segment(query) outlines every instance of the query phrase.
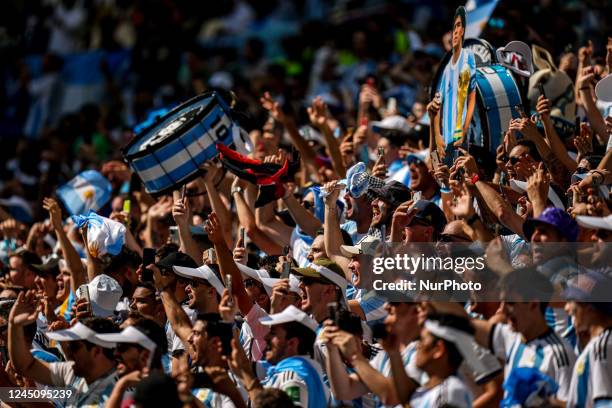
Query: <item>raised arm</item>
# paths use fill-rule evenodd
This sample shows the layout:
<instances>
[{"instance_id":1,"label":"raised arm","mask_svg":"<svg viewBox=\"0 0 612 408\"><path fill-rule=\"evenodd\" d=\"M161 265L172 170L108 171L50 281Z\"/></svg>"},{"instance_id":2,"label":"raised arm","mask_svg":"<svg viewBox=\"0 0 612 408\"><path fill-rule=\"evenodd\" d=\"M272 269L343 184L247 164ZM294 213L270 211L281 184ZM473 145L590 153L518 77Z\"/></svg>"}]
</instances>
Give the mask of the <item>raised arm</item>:
<instances>
[{"instance_id":1,"label":"raised arm","mask_svg":"<svg viewBox=\"0 0 612 408\"><path fill-rule=\"evenodd\" d=\"M321 222L313 213L309 211L294 197L292 189L286 187L286 192L283 200L295 222L304 232L314 238L318 229L322 226Z\"/></svg>"},{"instance_id":2,"label":"raised arm","mask_svg":"<svg viewBox=\"0 0 612 408\"><path fill-rule=\"evenodd\" d=\"M538 100L536 109L539 114L544 126L544 134L552 151L559 159L567 169L568 171L573 172L576 170L577 165L575 161L570 158L564 145L557 133L550 117L551 108L550 101L541 95Z\"/></svg>"},{"instance_id":3,"label":"raised arm","mask_svg":"<svg viewBox=\"0 0 612 408\"><path fill-rule=\"evenodd\" d=\"M72 293L76 293L76 289L81 285L86 283L86 272L80 257L63 228L62 221L61 209L56 200L49 198L45 198L43 201L43 208L49 212L50 220L56 234L64 258L66 262L67 266L71 273L71 287L70 289Z\"/></svg>"},{"instance_id":4,"label":"raised arm","mask_svg":"<svg viewBox=\"0 0 612 408\"><path fill-rule=\"evenodd\" d=\"M328 117L327 106L319 96L313 102L311 106L307 109L311 123L320 130L324 137L328 153L332 160L334 169L339 176L341 178L345 177L346 171L343 162L338 141L335 139L328 123Z\"/></svg>"},{"instance_id":5,"label":"raised arm","mask_svg":"<svg viewBox=\"0 0 612 408\"><path fill-rule=\"evenodd\" d=\"M245 232L249 237L260 249L268 254L280 254L282 251L282 247L273 240L257 226L256 220L252 210L245 199L245 198L242 192L248 188L248 184L237 177L232 184L231 194L235 204L238 218L239 224L245 228Z\"/></svg>"},{"instance_id":6,"label":"raised arm","mask_svg":"<svg viewBox=\"0 0 612 408\"><path fill-rule=\"evenodd\" d=\"M325 206L324 229L324 243L326 252L329 258L341 266L346 275L346 279L351 282L351 274L348 269L349 259L343 256L339 248L343 243L342 235L336 202L339 196L340 191L337 187L337 181L333 181L326 184L323 189L330 193L324 198Z\"/></svg>"},{"instance_id":7,"label":"raised arm","mask_svg":"<svg viewBox=\"0 0 612 408\"><path fill-rule=\"evenodd\" d=\"M310 174L317 174L316 153L306 140L301 136L293 118L283 112L279 103L273 100L269 92L265 92L259 101L264 109L268 110L273 119L284 126L293 144L299 152L305 166Z\"/></svg>"},{"instance_id":8,"label":"raised arm","mask_svg":"<svg viewBox=\"0 0 612 408\"><path fill-rule=\"evenodd\" d=\"M577 83L580 97L587 115L587 118L591 126L594 130L597 136L599 143L605 146L607 143L609 135L607 133L604 119L597 108L593 94L594 82L594 71L592 67L585 67L582 71Z\"/></svg>"},{"instance_id":9,"label":"raised arm","mask_svg":"<svg viewBox=\"0 0 612 408\"><path fill-rule=\"evenodd\" d=\"M152 264L145 267L153 271L154 283L156 288L161 294L161 298L164 309L172 328L179 338L185 345L189 344L189 338L191 334L192 324L189 318L174 296L174 292L176 281L176 275L171 272L164 276L156 265Z\"/></svg>"},{"instance_id":10,"label":"raised arm","mask_svg":"<svg viewBox=\"0 0 612 408\"><path fill-rule=\"evenodd\" d=\"M217 214L213 212L209 216L205 228L209 239L214 245L221 274L224 281L228 273L232 278L232 295L237 300L239 309L243 315L247 315L253 305L253 301L246 291L240 271L233 258L233 254L225 243L222 228Z\"/></svg>"},{"instance_id":11,"label":"raised arm","mask_svg":"<svg viewBox=\"0 0 612 408\"><path fill-rule=\"evenodd\" d=\"M221 223L223 230L223 236L225 237L227 246L232 246L231 237L231 221L232 217L228 208L222 200L215 182L218 182L219 178L222 177L222 169L218 167L215 164L208 162L205 167L207 169L206 173L203 177L203 181L205 186L212 209L217 215Z\"/></svg>"},{"instance_id":12,"label":"raised arm","mask_svg":"<svg viewBox=\"0 0 612 408\"><path fill-rule=\"evenodd\" d=\"M26 293L20 293L9 315L8 336L8 349L10 359L17 373L26 377L30 378L39 383L47 385L53 385L51 374L48 363L39 360L34 358L26 341L23 327L29 324L35 324L38 313L37 309L38 305L36 299L36 295L34 291L29 291Z\"/></svg>"},{"instance_id":13,"label":"raised arm","mask_svg":"<svg viewBox=\"0 0 612 408\"><path fill-rule=\"evenodd\" d=\"M195 260L198 266L201 266L203 262L201 253L199 247L193 238L190 230L191 224L190 219L191 215L189 205L189 200L185 197L181 198L175 191L176 198L172 210L172 215L177 225L180 239L180 250L188 255Z\"/></svg>"}]
</instances>

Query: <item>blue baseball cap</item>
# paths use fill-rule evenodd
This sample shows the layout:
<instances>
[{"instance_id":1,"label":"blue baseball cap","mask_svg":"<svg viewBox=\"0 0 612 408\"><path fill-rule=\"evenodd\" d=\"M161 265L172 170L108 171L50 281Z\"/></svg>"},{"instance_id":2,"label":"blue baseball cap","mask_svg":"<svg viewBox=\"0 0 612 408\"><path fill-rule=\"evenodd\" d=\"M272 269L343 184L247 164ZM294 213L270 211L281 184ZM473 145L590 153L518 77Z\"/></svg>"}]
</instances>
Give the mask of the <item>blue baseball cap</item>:
<instances>
[{"instance_id":1,"label":"blue baseball cap","mask_svg":"<svg viewBox=\"0 0 612 408\"><path fill-rule=\"evenodd\" d=\"M612 289L612 279L599 272L590 270L582 273L568 281L567 288L563 291L562 295L565 299L592 304L597 309L608 314L612 314L612 302L609 302Z\"/></svg>"},{"instance_id":2,"label":"blue baseball cap","mask_svg":"<svg viewBox=\"0 0 612 408\"><path fill-rule=\"evenodd\" d=\"M523 232L528 241L530 241L535 229L538 225L546 225L551 226L558 230L569 242L575 242L577 239L579 231L578 223L565 211L558 208L548 207L536 218L531 218L526 220L523 225Z\"/></svg>"}]
</instances>

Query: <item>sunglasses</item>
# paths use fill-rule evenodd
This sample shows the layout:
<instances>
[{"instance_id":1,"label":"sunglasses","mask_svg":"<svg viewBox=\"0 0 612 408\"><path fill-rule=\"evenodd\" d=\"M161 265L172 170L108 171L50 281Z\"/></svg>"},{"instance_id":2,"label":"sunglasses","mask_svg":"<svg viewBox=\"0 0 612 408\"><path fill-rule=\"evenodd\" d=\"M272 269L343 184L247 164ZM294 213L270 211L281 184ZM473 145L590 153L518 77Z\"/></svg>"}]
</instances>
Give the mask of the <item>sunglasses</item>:
<instances>
[{"instance_id":1,"label":"sunglasses","mask_svg":"<svg viewBox=\"0 0 612 408\"><path fill-rule=\"evenodd\" d=\"M248 278L243 281L244 285L246 288L258 286L258 282L254 279L252 278Z\"/></svg>"},{"instance_id":2,"label":"sunglasses","mask_svg":"<svg viewBox=\"0 0 612 408\"><path fill-rule=\"evenodd\" d=\"M453 234L441 234L440 237L439 241L442 242L470 242L472 241L468 238L461 236Z\"/></svg>"},{"instance_id":3,"label":"sunglasses","mask_svg":"<svg viewBox=\"0 0 612 408\"><path fill-rule=\"evenodd\" d=\"M410 223L406 226L406 228L418 225L422 226L427 227L431 226L431 224L421 219L417 218L413 218Z\"/></svg>"},{"instance_id":4,"label":"sunglasses","mask_svg":"<svg viewBox=\"0 0 612 408\"><path fill-rule=\"evenodd\" d=\"M305 286L309 286L318 283L322 283L319 279L310 277L303 277L301 280L301 281Z\"/></svg>"}]
</instances>

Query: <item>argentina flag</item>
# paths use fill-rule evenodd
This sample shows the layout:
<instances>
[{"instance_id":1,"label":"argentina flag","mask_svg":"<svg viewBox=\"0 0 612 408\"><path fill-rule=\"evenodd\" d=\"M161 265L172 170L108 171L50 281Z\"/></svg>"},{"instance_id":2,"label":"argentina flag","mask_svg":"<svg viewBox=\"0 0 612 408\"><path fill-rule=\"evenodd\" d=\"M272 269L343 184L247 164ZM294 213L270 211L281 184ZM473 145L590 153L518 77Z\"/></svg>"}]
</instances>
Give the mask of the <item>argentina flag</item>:
<instances>
[{"instance_id":1,"label":"argentina flag","mask_svg":"<svg viewBox=\"0 0 612 408\"><path fill-rule=\"evenodd\" d=\"M468 0L465 7L467 12L466 20L467 26L465 32L465 38L478 38L486 25L491 15L498 4L499 0Z\"/></svg>"},{"instance_id":2,"label":"argentina flag","mask_svg":"<svg viewBox=\"0 0 612 408\"><path fill-rule=\"evenodd\" d=\"M71 215L87 214L90 210L97 211L105 205L111 198L112 187L109 181L100 173L94 170L87 170L79 174L63 186L59 187L57 191L57 195Z\"/></svg>"}]
</instances>

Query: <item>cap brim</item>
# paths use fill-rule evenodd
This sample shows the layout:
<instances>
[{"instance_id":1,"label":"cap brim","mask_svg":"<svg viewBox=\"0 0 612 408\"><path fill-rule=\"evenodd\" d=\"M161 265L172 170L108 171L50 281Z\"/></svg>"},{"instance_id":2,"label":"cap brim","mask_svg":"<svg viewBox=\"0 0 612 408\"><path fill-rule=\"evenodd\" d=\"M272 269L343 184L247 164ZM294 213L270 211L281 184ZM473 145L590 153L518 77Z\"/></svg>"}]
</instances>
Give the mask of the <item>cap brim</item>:
<instances>
[{"instance_id":1,"label":"cap brim","mask_svg":"<svg viewBox=\"0 0 612 408\"><path fill-rule=\"evenodd\" d=\"M342 245L341 244L340 249L342 255L348 258L352 258L354 256L359 254L360 252L360 248L356 246Z\"/></svg>"},{"instance_id":2,"label":"cap brim","mask_svg":"<svg viewBox=\"0 0 612 408\"><path fill-rule=\"evenodd\" d=\"M558 229L556 225L541 220L530 218L525 221L523 225L523 233L527 241L531 241L531 237L537 226L540 225L553 227L561 233L564 233Z\"/></svg>"},{"instance_id":3,"label":"cap brim","mask_svg":"<svg viewBox=\"0 0 612 408\"><path fill-rule=\"evenodd\" d=\"M582 290L575 287L569 286L568 286L561 294L564 299L569 300L583 301L588 302L589 300L589 295L585 292Z\"/></svg>"},{"instance_id":4,"label":"cap brim","mask_svg":"<svg viewBox=\"0 0 612 408\"><path fill-rule=\"evenodd\" d=\"M87 341L105 348L113 348L117 345L113 342L108 342L97 338L96 333L83 324L79 322L75 325L68 329L56 331L49 331L45 334L49 339L61 342L74 341Z\"/></svg>"},{"instance_id":5,"label":"cap brim","mask_svg":"<svg viewBox=\"0 0 612 408\"><path fill-rule=\"evenodd\" d=\"M205 279L203 275L197 269L185 267L177 266L172 266L172 268L175 274L184 278L191 279Z\"/></svg>"},{"instance_id":6,"label":"cap brim","mask_svg":"<svg viewBox=\"0 0 612 408\"><path fill-rule=\"evenodd\" d=\"M612 222L607 224L606 218L602 217L586 216L577 216L576 219L577 223L582 227L592 229L601 229L612 230Z\"/></svg>"},{"instance_id":7,"label":"cap brim","mask_svg":"<svg viewBox=\"0 0 612 408\"><path fill-rule=\"evenodd\" d=\"M143 333L139 331L136 327L132 326L127 326L123 331L119 333L115 333L97 334L96 337L101 340L106 342L115 343L121 343L136 344L142 347L151 351L154 351L157 346L154 342Z\"/></svg>"},{"instance_id":8,"label":"cap brim","mask_svg":"<svg viewBox=\"0 0 612 408\"><path fill-rule=\"evenodd\" d=\"M313 278L318 279L322 279L322 277L316 270L312 268L305 267L303 268L292 268L291 271L295 274L305 277Z\"/></svg>"}]
</instances>

